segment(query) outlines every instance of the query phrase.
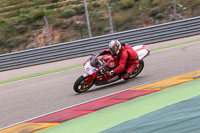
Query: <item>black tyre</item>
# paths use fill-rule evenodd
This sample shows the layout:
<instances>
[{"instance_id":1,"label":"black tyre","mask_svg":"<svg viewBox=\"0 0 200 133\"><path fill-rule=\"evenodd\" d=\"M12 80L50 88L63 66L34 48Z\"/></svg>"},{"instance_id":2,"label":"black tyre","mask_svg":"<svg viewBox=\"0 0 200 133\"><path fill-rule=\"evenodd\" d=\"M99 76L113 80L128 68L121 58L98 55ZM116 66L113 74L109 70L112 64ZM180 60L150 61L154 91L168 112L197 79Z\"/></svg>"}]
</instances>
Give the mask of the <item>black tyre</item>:
<instances>
[{"instance_id":1,"label":"black tyre","mask_svg":"<svg viewBox=\"0 0 200 133\"><path fill-rule=\"evenodd\" d=\"M140 74L144 67L144 62L145 61L141 60L135 69L130 76L130 79L134 78Z\"/></svg>"},{"instance_id":2,"label":"black tyre","mask_svg":"<svg viewBox=\"0 0 200 133\"><path fill-rule=\"evenodd\" d=\"M75 92L80 93L84 92L91 88L93 86L94 82L95 81L91 81L87 86L86 84L88 81L88 77L80 76L75 82L73 88Z\"/></svg>"}]
</instances>

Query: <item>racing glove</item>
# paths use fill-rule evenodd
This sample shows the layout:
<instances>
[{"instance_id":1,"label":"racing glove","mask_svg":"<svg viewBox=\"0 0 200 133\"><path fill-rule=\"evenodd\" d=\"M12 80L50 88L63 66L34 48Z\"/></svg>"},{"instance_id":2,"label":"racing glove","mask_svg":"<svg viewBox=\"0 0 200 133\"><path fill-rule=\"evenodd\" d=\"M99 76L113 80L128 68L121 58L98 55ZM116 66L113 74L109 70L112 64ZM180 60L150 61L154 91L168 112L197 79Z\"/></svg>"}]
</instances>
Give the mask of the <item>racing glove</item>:
<instances>
[{"instance_id":1,"label":"racing glove","mask_svg":"<svg viewBox=\"0 0 200 133\"><path fill-rule=\"evenodd\" d=\"M106 73L106 76L110 76L114 75L114 74L113 70L109 71L104 72Z\"/></svg>"}]
</instances>

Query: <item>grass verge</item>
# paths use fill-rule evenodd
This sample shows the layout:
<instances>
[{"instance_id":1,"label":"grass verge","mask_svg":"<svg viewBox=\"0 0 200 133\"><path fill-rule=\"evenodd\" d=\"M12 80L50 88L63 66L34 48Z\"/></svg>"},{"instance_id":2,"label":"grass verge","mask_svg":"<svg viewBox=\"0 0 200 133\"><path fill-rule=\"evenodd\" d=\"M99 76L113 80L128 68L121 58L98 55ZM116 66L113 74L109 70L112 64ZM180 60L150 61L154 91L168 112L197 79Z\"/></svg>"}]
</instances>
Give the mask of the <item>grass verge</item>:
<instances>
[{"instance_id":1,"label":"grass verge","mask_svg":"<svg viewBox=\"0 0 200 133\"><path fill-rule=\"evenodd\" d=\"M196 39L198 40L194 40L182 43L174 44L167 46L162 47L153 49L151 50L152 52L161 50L174 47L180 46L188 44L197 43L195 42L200 42L200 39Z\"/></svg>"}]
</instances>

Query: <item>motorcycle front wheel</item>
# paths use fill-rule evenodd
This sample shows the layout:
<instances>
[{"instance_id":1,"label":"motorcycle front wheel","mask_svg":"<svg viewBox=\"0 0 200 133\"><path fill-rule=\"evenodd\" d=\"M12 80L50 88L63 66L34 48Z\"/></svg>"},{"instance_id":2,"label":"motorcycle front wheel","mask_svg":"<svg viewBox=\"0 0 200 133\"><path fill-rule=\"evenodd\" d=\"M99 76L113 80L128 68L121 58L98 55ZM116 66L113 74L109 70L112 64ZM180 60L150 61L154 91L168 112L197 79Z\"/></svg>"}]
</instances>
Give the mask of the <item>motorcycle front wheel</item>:
<instances>
[{"instance_id":1,"label":"motorcycle front wheel","mask_svg":"<svg viewBox=\"0 0 200 133\"><path fill-rule=\"evenodd\" d=\"M134 78L140 74L144 67L144 62L145 61L141 60L135 69L130 76L130 79Z\"/></svg>"},{"instance_id":2,"label":"motorcycle front wheel","mask_svg":"<svg viewBox=\"0 0 200 133\"><path fill-rule=\"evenodd\" d=\"M94 82L94 81L93 77L89 76L85 77L84 76L80 76L75 82L73 88L75 92L80 93L85 92L93 86Z\"/></svg>"}]
</instances>

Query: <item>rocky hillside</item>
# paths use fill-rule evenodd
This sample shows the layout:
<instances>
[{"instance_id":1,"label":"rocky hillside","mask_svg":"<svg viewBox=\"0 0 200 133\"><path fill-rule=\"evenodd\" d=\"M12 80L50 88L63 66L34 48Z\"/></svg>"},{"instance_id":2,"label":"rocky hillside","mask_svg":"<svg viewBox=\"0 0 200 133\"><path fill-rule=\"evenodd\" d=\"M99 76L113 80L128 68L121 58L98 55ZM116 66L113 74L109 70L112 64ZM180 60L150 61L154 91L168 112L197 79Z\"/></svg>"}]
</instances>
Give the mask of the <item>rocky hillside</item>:
<instances>
[{"instance_id":1,"label":"rocky hillside","mask_svg":"<svg viewBox=\"0 0 200 133\"><path fill-rule=\"evenodd\" d=\"M22 50L34 48L48 45L48 41L46 27L45 23L44 16L48 19L49 26L50 44L52 45L58 43L66 42L81 39L88 37L87 26L86 22L84 9L83 0L0 0L0 54ZM107 8L107 5L110 5L112 13L114 32L116 32L138 28L167 22L175 20L173 14L173 5L172 0L100 0L87 0L88 4L89 14L91 23L92 35L97 36L106 34L110 33L109 16ZM198 16L200 13L200 0L177 0L177 10L178 14L177 18L180 19L188 18Z\"/></svg>"}]
</instances>

